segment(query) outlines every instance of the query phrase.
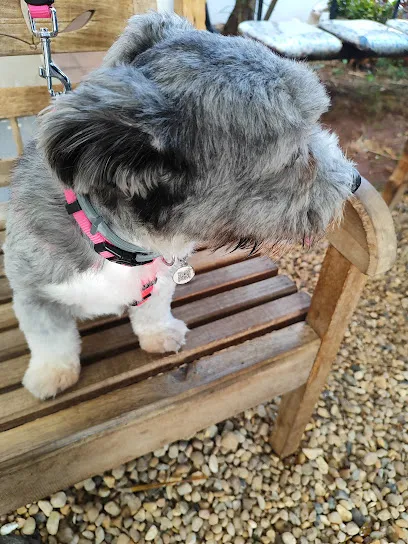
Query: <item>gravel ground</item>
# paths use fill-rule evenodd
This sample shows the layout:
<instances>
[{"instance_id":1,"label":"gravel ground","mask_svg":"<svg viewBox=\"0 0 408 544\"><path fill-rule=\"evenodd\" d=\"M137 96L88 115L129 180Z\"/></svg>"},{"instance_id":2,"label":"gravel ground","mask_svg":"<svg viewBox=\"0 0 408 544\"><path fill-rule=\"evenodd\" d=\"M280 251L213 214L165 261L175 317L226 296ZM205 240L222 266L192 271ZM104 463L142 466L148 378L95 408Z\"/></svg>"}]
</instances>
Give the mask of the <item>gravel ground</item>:
<instances>
[{"instance_id":1,"label":"gravel ground","mask_svg":"<svg viewBox=\"0 0 408 544\"><path fill-rule=\"evenodd\" d=\"M394 214L399 239L398 262L385 277L369 281L345 339L326 388L321 397L298 454L282 462L272 452L268 442L277 408L278 401L249 410L239 416L199 433L188 441L177 442L102 475L82 482L45 500L19 509L11 515L0 517L1 532L41 535L42 541L51 544L87 544L91 542L120 544L153 542L158 543L265 543L292 544L353 542L379 544L408 542L408 400L407 335L408 197ZM323 246L313 252L293 254L282 261L282 268L295 279L300 287L312 290L324 251Z\"/></svg>"}]
</instances>

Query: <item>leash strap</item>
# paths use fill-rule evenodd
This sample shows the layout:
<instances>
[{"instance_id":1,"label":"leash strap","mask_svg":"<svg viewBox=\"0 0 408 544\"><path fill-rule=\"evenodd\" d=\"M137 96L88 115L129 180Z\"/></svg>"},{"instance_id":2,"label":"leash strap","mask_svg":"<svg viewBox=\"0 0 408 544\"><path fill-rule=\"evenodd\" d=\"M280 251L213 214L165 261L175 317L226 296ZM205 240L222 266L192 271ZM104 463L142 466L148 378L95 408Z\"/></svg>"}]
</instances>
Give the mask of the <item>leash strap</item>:
<instances>
[{"instance_id":1,"label":"leash strap","mask_svg":"<svg viewBox=\"0 0 408 544\"><path fill-rule=\"evenodd\" d=\"M30 14L33 19L51 19L51 10L49 5L34 5L26 3Z\"/></svg>"},{"instance_id":2,"label":"leash strap","mask_svg":"<svg viewBox=\"0 0 408 544\"><path fill-rule=\"evenodd\" d=\"M53 62L51 51L51 38L57 36L58 32L58 27L57 12L53 6L54 0L25 0L28 10L28 17L32 34L36 37L40 39L44 60L44 66L40 67L38 74L46 80L49 93L53 97L57 95L53 88L53 79L56 78L63 84L64 92L71 90L71 84L69 79L65 73ZM43 20L48 20L48 28L43 26L38 28L36 22L38 19Z\"/></svg>"}]
</instances>

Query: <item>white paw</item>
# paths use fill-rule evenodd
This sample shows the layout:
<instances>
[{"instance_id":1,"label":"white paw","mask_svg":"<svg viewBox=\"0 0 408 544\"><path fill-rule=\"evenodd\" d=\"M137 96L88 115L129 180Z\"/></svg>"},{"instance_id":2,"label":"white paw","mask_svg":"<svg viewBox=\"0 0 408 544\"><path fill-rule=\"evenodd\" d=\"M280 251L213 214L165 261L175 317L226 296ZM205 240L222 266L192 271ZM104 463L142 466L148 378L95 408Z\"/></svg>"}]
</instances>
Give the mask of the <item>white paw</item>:
<instances>
[{"instance_id":1,"label":"white paw","mask_svg":"<svg viewBox=\"0 0 408 544\"><path fill-rule=\"evenodd\" d=\"M159 324L155 327L147 328L138 331L139 342L142 349L148 352L157 353L178 352L185 342L185 337L188 329L184 322L178 319L174 319L165 325Z\"/></svg>"},{"instance_id":2,"label":"white paw","mask_svg":"<svg viewBox=\"0 0 408 544\"><path fill-rule=\"evenodd\" d=\"M55 397L56 394L74 385L78 380L80 372L80 365L79 361L60 362L53 363L49 362L41 362L32 360L23 378L23 385L36 397L43 400L51 397Z\"/></svg>"}]
</instances>

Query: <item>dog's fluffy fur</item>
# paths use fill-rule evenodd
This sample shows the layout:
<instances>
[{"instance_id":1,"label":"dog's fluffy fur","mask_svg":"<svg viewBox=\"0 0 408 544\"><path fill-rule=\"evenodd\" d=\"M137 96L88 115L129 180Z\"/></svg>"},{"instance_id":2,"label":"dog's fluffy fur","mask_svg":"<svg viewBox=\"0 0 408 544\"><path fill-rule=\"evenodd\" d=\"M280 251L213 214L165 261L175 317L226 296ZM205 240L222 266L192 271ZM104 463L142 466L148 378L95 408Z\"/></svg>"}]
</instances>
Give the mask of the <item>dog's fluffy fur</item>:
<instances>
[{"instance_id":1,"label":"dog's fluffy fur","mask_svg":"<svg viewBox=\"0 0 408 544\"><path fill-rule=\"evenodd\" d=\"M336 137L323 130L318 121L330 102L316 75L304 65L278 57L256 42L195 31L186 20L170 15L151 14L133 17L124 33L110 49L101 68L93 72L76 90L57 99L55 104L39 117L39 134L27 148L14 173L5 250L6 271L14 292L14 307L31 350L31 360L23 382L36 397L47 398L75 383L79 375L80 342L75 319L124 311L129 304L140 297L141 280L157 265L158 285L148 303L139 308L130 308L130 319L142 347L150 351L178 350L184 342L186 326L171 316L170 304L174 286L169 269L163 264L130 268L101 259L64 208L63 186L88 196L112 227L121 237L169 257L190 253L194 243L203 241L217 247L225 244L251 247L265 241L268 245L289 244L320 236L332 221L340 217L343 203L353 187L353 169L338 147Z\"/></svg>"}]
</instances>

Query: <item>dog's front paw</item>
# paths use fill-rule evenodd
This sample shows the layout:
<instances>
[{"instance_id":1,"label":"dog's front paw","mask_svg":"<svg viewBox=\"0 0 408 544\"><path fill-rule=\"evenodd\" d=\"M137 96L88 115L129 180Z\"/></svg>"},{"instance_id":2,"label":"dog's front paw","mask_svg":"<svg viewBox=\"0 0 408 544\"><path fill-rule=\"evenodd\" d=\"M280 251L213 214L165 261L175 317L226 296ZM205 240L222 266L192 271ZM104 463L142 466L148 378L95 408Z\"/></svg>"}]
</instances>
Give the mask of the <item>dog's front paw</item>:
<instances>
[{"instance_id":1,"label":"dog's front paw","mask_svg":"<svg viewBox=\"0 0 408 544\"><path fill-rule=\"evenodd\" d=\"M78 380L80 372L80 365L79 361L60 362L54 363L44 361L32 360L23 378L23 385L36 397L42 400L56 396L56 394L74 385Z\"/></svg>"},{"instance_id":2,"label":"dog's front paw","mask_svg":"<svg viewBox=\"0 0 408 544\"><path fill-rule=\"evenodd\" d=\"M138 331L138 335L140 346L143 350L154 353L178 352L185 342L185 337L188 329L184 322L178 319L174 319L163 325L159 325L155 327L151 327Z\"/></svg>"}]
</instances>

